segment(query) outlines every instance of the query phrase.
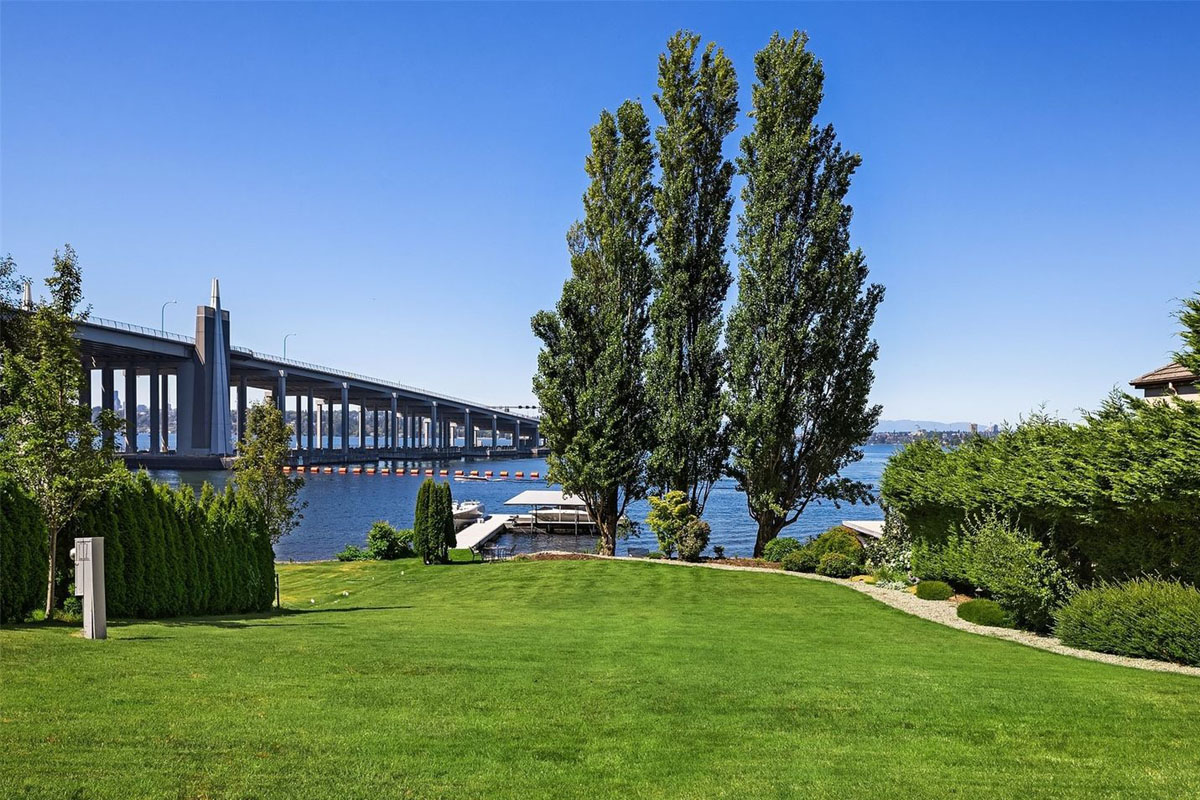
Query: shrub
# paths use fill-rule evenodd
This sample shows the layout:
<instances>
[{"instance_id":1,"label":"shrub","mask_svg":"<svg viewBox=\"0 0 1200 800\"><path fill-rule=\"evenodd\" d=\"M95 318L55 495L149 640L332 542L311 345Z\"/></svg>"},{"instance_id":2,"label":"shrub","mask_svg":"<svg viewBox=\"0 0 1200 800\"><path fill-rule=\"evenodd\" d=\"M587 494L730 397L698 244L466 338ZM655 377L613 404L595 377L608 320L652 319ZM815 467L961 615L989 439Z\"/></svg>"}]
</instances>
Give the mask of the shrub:
<instances>
[{"instance_id":1,"label":"shrub","mask_svg":"<svg viewBox=\"0 0 1200 800\"><path fill-rule=\"evenodd\" d=\"M345 548L336 555L337 560L344 562L366 560L372 557L367 550L354 544L348 544Z\"/></svg>"},{"instance_id":2,"label":"shrub","mask_svg":"<svg viewBox=\"0 0 1200 800\"><path fill-rule=\"evenodd\" d=\"M664 553L660 551L655 550L648 553L646 557L650 559L656 559L654 560L664 559Z\"/></svg>"},{"instance_id":3,"label":"shrub","mask_svg":"<svg viewBox=\"0 0 1200 800\"><path fill-rule=\"evenodd\" d=\"M907 576L912 570L912 557L913 543L911 535L901 516L895 513L888 512L886 516L883 536L865 546L863 552L866 564L874 568L888 568Z\"/></svg>"},{"instance_id":4,"label":"shrub","mask_svg":"<svg viewBox=\"0 0 1200 800\"><path fill-rule=\"evenodd\" d=\"M941 581L932 580L930 581L922 581L916 585L916 596L922 599L939 601L947 600L954 595L954 591L952 587L946 583Z\"/></svg>"},{"instance_id":5,"label":"shrub","mask_svg":"<svg viewBox=\"0 0 1200 800\"><path fill-rule=\"evenodd\" d=\"M863 562L863 547L853 532L843 526L835 526L807 543L804 548L810 552L817 564L826 553L839 553L846 556L853 563L858 564Z\"/></svg>"},{"instance_id":6,"label":"shrub","mask_svg":"<svg viewBox=\"0 0 1200 800\"><path fill-rule=\"evenodd\" d=\"M981 625L995 627L1013 627L1013 620L1007 611L999 604L986 598L978 598L964 602L957 607L957 616L969 622Z\"/></svg>"},{"instance_id":7,"label":"shrub","mask_svg":"<svg viewBox=\"0 0 1200 800\"><path fill-rule=\"evenodd\" d=\"M699 561L701 554L708 544L710 533L710 527L708 523L694 516L683 528L680 532L677 540L679 555L683 561L694 562Z\"/></svg>"},{"instance_id":8,"label":"shrub","mask_svg":"<svg viewBox=\"0 0 1200 800\"><path fill-rule=\"evenodd\" d=\"M778 537L766 543L763 552L763 558L768 561L781 562L785 556L801 547L800 541L792 537Z\"/></svg>"},{"instance_id":9,"label":"shrub","mask_svg":"<svg viewBox=\"0 0 1200 800\"><path fill-rule=\"evenodd\" d=\"M885 588L898 589L905 588L909 583L907 574L900 570L887 566L879 566L872 571L875 584Z\"/></svg>"},{"instance_id":10,"label":"shrub","mask_svg":"<svg viewBox=\"0 0 1200 800\"><path fill-rule=\"evenodd\" d=\"M373 523L367 535L367 553L369 558L379 560L391 560L413 556L411 531L406 536L385 521L379 520Z\"/></svg>"},{"instance_id":11,"label":"shrub","mask_svg":"<svg viewBox=\"0 0 1200 800\"><path fill-rule=\"evenodd\" d=\"M0 474L0 623L20 622L44 600L47 589L48 551L48 537L38 506L17 485L14 479Z\"/></svg>"},{"instance_id":12,"label":"shrub","mask_svg":"<svg viewBox=\"0 0 1200 800\"><path fill-rule=\"evenodd\" d=\"M1057 613L1056 633L1064 644L1085 649L1127 656L1152 658L1200 667L1200 589L1177 582L1153 578L1135 578L1124 583L1102 585L1076 593Z\"/></svg>"},{"instance_id":13,"label":"shrub","mask_svg":"<svg viewBox=\"0 0 1200 800\"><path fill-rule=\"evenodd\" d=\"M781 561L781 568L787 571L800 572L815 572L817 564L809 552L803 549L793 551L785 555Z\"/></svg>"},{"instance_id":14,"label":"shrub","mask_svg":"<svg viewBox=\"0 0 1200 800\"><path fill-rule=\"evenodd\" d=\"M843 553L830 551L821 556L816 568L818 574L829 577L848 578L854 575L858 570L858 565L848 556Z\"/></svg>"},{"instance_id":15,"label":"shrub","mask_svg":"<svg viewBox=\"0 0 1200 800\"><path fill-rule=\"evenodd\" d=\"M695 514L686 493L673 489L661 497L652 496L648 498L650 509L646 522L657 538L661 551L668 557L677 550L681 559L687 561L698 561L709 540L710 527Z\"/></svg>"},{"instance_id":16,"label":"shrub","mask_svg":"<svg viewBox=\"0 0 1200 800\"><path fill-rule=\"evenodd\" d=\"M723 559L725 555L724 547L719 545L714 545L713 548L714 558L719 559Z\"/></svg>"},{"instance_id":17,"label":"shrub","mask_svg":"<svg viewBox=\"0 0 1200 800\"><path fill-rule=\"evenodd\" d=\"M986 593L1008 611L1017 626L1043 632L1051 627L1054 611L1074 590L1073 584L1046 549L1027 532L1015 526L994 511L968 518L961 528L938 545L920 541L914 546L912 560L914 573L922 580L940 580L966 591L977 589Z\"/></svg>"}]
</instances>

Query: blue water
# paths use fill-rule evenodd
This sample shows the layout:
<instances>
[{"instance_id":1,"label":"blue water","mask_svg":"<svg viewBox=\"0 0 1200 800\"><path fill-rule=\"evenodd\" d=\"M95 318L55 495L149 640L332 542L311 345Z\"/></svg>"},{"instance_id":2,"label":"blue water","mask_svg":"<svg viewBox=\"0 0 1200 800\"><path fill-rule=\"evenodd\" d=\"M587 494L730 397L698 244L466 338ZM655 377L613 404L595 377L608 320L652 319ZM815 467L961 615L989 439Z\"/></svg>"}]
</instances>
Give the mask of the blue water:
<instances>
[{"instance_id":1,"label":"blue water","mask_svg":"<svg viewBox=\"0 0 1200 800\"><path fill-rule=\"evenodd\" d=\"M400 529L412 527L416 491L424 477L362 474L307 474L301 496L308 504L299 528L275 546L278 559L304 561L330 558L349 543L363 544L371 522L382 518ZM488 513L512 513L528 511L523 507L504 507L504 501L529 488L545 488L546 465L543 459L434 463L419 463L411 466L457 469L515 473L537 471L543 476L539 481L510 479L487 482L451 482L455 500L482 500ZM747 511L744 494L736 490L732 479L721 479L714 487L703 515L712 527L711 545L723 545L726 556L752 554L756 528ZM843 506L839 511L830 503L813 503L784 534L803 538L814 535L846 519L882 519L882 512L878 505ZM524 534L514 534L500 541L514 544L519 552L542 549L591 551L595 543L594 537L561 535L531 538ZM893 445L865 446L863 459L846 470L844 475L877 486L888 457L898 448ZM154 472L155 477L178 487L181 483L197 487L206 479L221 489L231 473L218 471L163 471ZM632 504L627 515L643 526L640 538L619 543L618 554L630 545L656 549L654 536L644 525L648 504L642 501Z\"/></svg>"}]
</instances>

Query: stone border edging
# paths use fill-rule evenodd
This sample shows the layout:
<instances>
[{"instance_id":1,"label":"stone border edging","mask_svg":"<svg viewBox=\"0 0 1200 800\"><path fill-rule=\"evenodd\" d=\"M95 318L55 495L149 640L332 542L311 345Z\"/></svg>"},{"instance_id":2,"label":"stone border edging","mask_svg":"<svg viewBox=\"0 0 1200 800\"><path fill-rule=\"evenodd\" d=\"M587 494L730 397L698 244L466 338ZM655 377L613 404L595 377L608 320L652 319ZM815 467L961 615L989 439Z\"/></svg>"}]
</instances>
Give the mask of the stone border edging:
<instances>
[{"instance_id":1,"label":"stone border edging","mask_svg":"<svg viewBox=\"0 0 1200 800\"><path fill-rule=\"evenodd\" d=\"M560 555L581 555L600 560L660 564L688 567L782 575L837 584L864 594L884 604L914 616L973 634L1010 641L1065 656L1149 671L1168 672L1200 677L1200 668L1151 659L1115 655L1065 646L1058 638L1020 630L977 625L957 617L956 605L948 601L935 601L923 600L904 591L880 588L873 585L809 573L790 572L780 569L722 564L684 562L676 560L639 558L548 551Z\"/></svg>"}]
</instances>

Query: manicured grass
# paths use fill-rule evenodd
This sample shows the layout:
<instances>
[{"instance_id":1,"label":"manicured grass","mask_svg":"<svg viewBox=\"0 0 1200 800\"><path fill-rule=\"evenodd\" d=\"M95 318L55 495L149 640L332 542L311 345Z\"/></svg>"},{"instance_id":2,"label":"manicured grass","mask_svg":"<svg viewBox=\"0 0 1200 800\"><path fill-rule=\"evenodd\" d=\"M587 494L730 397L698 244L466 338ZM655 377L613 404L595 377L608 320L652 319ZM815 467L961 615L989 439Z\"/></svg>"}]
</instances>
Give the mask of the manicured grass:
<instances>
[{"instance_id":1,"label":"manicured grass","mask_svg":"<svg viewBox=\"0 0 1200 800\"><path fill-rule=\"evenodd\" d=\"M409 562L287 565L279 568L288 613L265 618L226 618L113 624L108 642L83 642L69 628L32 626L0 632L0 797L241 797L274 798L509 797L1101 797L1200 797L1200 680L1076 660L954 630L908 616L844 587L790 577L631 563L576 561L425 567Z\"/></svg>"}]
</instances>

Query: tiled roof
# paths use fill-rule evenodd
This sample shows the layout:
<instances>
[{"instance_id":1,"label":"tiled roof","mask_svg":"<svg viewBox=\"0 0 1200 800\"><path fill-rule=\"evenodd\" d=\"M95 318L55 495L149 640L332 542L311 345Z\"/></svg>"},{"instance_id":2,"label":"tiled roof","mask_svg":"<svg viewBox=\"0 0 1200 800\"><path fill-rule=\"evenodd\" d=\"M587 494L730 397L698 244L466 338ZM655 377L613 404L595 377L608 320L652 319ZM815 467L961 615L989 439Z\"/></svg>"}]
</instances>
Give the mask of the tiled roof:
<instances>
[{"instance_id":1,"label":"tiled roof","mask_svg":"<svg viewBox=\"0 0 1200 800\"><path fill-rule=\"evenodd\" d=\"M1164 385L1168 383L1185 384L1196 382L1197 376L1181 365L1172 363L1145 374L1131 381L1130 384L1136 388L1144 388L1150 386Z\"/></svg>"}]
</instances>

